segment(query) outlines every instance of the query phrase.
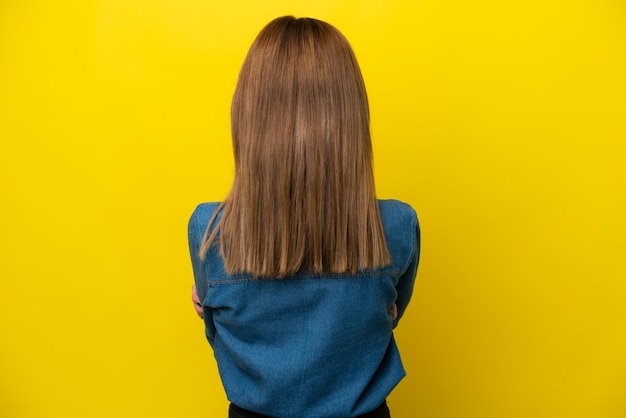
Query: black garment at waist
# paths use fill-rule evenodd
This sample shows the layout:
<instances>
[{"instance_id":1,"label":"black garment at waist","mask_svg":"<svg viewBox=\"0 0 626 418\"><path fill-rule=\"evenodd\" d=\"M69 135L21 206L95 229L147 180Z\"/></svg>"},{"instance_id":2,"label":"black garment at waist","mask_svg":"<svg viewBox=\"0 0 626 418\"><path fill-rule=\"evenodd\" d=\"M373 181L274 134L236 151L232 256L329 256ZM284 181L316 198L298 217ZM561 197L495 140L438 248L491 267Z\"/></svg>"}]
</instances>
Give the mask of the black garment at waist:
<instances>
[{"instance_id":1,"label":"black garment at waist","mask_svg":"<svg viewBox=\"0 0 626 418\"><path fill-rule=\"evenodd\" d=\"M272 418L267 416L258 414L254 412L246 410L235 405L231 403L229 410L229 418ZM386 402L383 402L379 407L374 410L362 415L358 416L358 418L390 418L390 413Z\"/></svg>"}]
</instances>

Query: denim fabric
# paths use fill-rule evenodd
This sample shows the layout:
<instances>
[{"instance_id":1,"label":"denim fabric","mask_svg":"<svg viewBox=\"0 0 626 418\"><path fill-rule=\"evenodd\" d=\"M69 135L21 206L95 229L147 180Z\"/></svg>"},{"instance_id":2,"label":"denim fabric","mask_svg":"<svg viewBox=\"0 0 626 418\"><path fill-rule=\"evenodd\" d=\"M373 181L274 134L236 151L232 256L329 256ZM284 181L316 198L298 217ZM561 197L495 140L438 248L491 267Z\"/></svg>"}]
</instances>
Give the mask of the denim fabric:
<instances>
[{"instance_id":1,"label":"denim fabric","mask_svg":"<svg viewBox=\"0 0 626 418\"><path fill-rule=\"evenodd\" d=\"M203 262L197 255L205 229L218 203L205 203L197 207L189 222L189 244L197 291L203 306L206 337L213 348L221 379L229 400L240 407L267 416L285 418L355 417L376 409L404 376L405 372L392 332L405 311L411 297L420 253L420 229L415 212L409 205L395 200L380 200L379 205L392 262L389 266L376 270L360 271L355 275L339 274L326 276L303 273L282 279L257 279L244 274L233 276L226 274L217 245L210 248ZM395 301L399 316L393 321L389 309Z\"/></svg>"}]
</instances>

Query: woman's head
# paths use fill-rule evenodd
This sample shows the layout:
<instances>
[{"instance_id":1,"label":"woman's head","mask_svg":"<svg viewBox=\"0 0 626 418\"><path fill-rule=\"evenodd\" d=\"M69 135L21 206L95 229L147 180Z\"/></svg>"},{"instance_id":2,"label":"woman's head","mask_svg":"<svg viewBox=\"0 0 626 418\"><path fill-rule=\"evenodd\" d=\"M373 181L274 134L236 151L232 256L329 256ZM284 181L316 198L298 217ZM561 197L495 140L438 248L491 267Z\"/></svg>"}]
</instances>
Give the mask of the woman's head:
<instances>
[{"instance_id":1,"label":"woman's head","mask_svg":"<svg viewBox=\"0 0 626 418\"><path fill-rule=\"evenodd\" d=\"M269 23L257 37L250 49L242 67L232 105L232 131L236 162L244 166L252 159L266 160L258 151L286 153L285 157L301 157L307 151L339 151L349 147L355 148L351 156L361 155L369 160L371 152L367 95L359 67L349 43L339 31L325 22L307 18L281 17Z\"/></svg>"},{"instance_id":2,"label":"woman's head","mask_svg":"<svg viewBox=\"0 0 626 418\"><path fill-rule=\"evenodd\" d=\"M212 237L207 235L208 244L219 233L226 267L229 272L249 272L259 276L282 276L304 270L315 272L353 272L360 268L377 267L387 264L389 259L381 224L374 188L367 94L359 67L349 43L339 31L327 23L308 18L281 17L269 23L255 39L242 66L232 103L231 122L236 171L233 187L224 204L224 214Z\"/></svg>"}]
</instances>

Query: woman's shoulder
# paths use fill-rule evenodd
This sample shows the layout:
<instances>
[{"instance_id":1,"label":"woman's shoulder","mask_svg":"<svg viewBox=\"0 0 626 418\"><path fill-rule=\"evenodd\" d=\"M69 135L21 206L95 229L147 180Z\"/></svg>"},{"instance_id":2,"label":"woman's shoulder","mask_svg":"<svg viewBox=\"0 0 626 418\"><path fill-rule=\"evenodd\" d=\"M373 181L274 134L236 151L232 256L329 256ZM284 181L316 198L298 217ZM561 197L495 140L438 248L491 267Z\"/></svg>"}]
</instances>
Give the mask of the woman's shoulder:
<instances>
[{"instance_id":1,"label":"woman's shoulder","mask_svg":"<svg viewBox=\"0 0 626 418\"><path fill-rule=\"evenodd\" d=\"M420 227L416 212L409 204L396 200L379 200L379 206L385 235L389 251L392 257L392 261L396 264L404 265L410 262L412 256L418 251L420 238Z\"/></svg>"},{"instance_id":2,"label":"woman's shoulder","mask_svg":"<svg viewBox=\"0 0 626 418\"><path fill-rule=\"evenodd\" d=\"M191 219L208 216L212 216L215 211L216 211L220 204L219 202L205 202L197 205L192 214Z\"/></svg>"},{"instance_id":3,"label":"woman's shoulder","mask_svg":"<svg viewBox=\"0 0 626 418\"><path fill-rule=\"evenodd\" d=\"M215 212L219 208L220 204L219 202L207 202L198 204L191 215L188 226L190 233L194 232L203 234L207 226L210 219L211 219Z\"/></svg>"},{"instance_id":4,"label":"woman's shoulder","mask_svg":"<svg viewBox=\"0 0 626 418\"><path fill-rule=\"evenodd\" d=\"M414 209L407 203L393 199L389 199L385 200L379 200L379 207L382 219L384 224L390 223L395 224L403 224L405 227L407 224L417 224L418 222L417 215Z\"/></svg>"}]
</instances>

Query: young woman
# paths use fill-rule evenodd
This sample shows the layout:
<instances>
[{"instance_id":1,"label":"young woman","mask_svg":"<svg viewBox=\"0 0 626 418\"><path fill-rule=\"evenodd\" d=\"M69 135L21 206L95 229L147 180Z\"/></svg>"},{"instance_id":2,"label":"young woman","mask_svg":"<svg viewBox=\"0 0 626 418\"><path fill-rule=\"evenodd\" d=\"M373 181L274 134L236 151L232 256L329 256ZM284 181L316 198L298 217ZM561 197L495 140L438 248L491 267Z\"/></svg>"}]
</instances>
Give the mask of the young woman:
<instances>
[{"instance_id":1,"label":"young woman","mask_svg":"<svg viewBox=\"0 0 626 418\"><path fill-rule=\"evenodd\" d=\"M270 22L256 38L242 66L232 104L232 137L236 170L232 189L224 202L200 204L190 218L188 234L195 281L192 295L198 314L204 319L207 338L212 347L230 406L230 417L389 417L385 399L405 374L392 332L404 312L411 296L419 257L420 234L416 214L409 205L394 200L378 201L375 193L367 95L357 61L345 37L331 25L315 19L283 17Z\"/></svg>"}]
</instances>

